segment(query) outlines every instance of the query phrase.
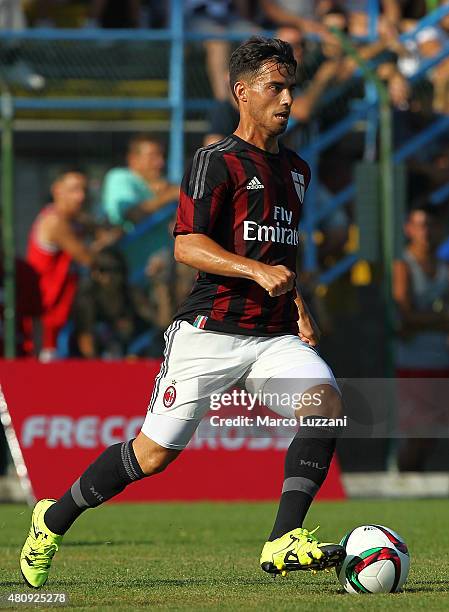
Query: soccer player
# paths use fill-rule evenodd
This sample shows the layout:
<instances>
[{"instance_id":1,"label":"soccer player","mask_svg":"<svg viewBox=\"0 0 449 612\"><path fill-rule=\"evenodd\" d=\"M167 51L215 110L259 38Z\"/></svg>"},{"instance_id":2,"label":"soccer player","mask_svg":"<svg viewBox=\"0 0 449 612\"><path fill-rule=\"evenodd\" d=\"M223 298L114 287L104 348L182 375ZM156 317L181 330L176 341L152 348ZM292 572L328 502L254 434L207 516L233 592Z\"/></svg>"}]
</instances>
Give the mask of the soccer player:
<instances>
[{"instance_id":1,"label":"soccer player","mask_svg":"<svg viewBox=\"0 0 449 612\"><path fill-rule=\"evenodd\" d=\"M345 553L340 545L319 542L302 524L311 503L325 478L335 449L335 428L321 428L312 416L338 417L341 410L340 395L332 372L313 347L317 341L313 322L295 286L295 267L298 238L297 228L310 173L307 163L277 142L287 126L295 81L296 64L290 45L280 40L253 37L233 52L230 62L230 84L240 109L240 122L235 132L220 142L197 151L183 179L175 229L175 258L199 270L197 281L166 332L165 358L157 377L143 427L136 439L110 446L95 460L58 501L44 498L35 505L29 534L21 553L20 566L27 584L38 588L46 582L53 557L68 529L80 514L112 498L131 483L164 470L183 451L208 409L210 394L223 392L242 379L248 391L269 393L281 385L292 393L307 393L320 399L309 406L294 402L287 408L274 403L269 407L284 416L309 416L307 427L301 427L286 453L284 482L275 524L261 553L260 564L265 572L286 574L288 570L322 569L339 564Z\"/></svg>"}]
</instances>

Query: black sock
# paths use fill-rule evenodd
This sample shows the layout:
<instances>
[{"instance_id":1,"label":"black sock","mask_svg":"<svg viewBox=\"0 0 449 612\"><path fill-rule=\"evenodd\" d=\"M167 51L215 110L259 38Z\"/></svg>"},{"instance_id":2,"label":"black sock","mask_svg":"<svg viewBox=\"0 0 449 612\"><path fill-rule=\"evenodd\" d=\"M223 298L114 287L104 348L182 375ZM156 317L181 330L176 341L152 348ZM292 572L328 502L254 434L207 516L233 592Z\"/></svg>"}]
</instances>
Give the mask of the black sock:
<instances>
[{"instance_id":1,"label":"black sock","mask_svg":"<svg viewBox=\"0 0 449 612\"><path fill-rule=\"evenodd\" d=\"M302 426L288 448L285 460L284 482L277 515L269 541L273 540L296 528L301 526L315 495L325 480L335 449L336 437L335 428L311 427ZM312 416L308 419L320 418Z\"/></svg>"},{"instance_id":2,"label":"black sock","mask_svg":"<svg viewBox=\"0 0 449 612\"><path fill-rule=\"evenodd\" d=\"M98 506L116 495L125 489L127 485L146 476L142 471L136 458L132 445L133 440L113 445L106 449L87 469L64 495L45 512L44 520L46 525L55 534L64 535L76 519L84 510Z\"/></svg>"}]
</instances>

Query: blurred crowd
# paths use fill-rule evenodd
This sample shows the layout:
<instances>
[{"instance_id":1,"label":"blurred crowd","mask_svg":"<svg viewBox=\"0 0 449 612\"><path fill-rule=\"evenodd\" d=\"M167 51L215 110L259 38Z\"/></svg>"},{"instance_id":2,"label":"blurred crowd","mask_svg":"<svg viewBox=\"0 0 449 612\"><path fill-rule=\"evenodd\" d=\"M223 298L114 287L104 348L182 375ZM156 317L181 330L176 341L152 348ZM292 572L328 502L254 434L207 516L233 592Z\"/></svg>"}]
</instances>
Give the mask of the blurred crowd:
<instances>
[{"instance_id":1,"label":"blurred crowd","mask_svg":"<svg viewBox=\"0 0 449 612\"><path fill-rule=\"evenodd\" d=\"M41 361L46 362L63 357L114 359L141 356L161 356L163 348L162 334L174 314L174 309L187 294L193 283L194 272L173 260L171 244L153 252L147 261L143 278L139 284L131 285L124 245L127 234L158 211L178 200L179 187L168 182L164 176L165 156L162 143L148 134L138 134L130 139L123 167L111 168L104 177L100 203L95 211L87 206L88 177L80 168L63 168L50 187L51 197L35 220L30 230L26 258L16 262L17 278L17 351L19 356L38 355ZM167 229L171 236L173 220L168 223Z\"/></svg>"},{"instance_id":2,"label":"blurred crowd","mask_svg":"<svg viewBox=\"0 0 449 612\"><path fill-rule=\"evenodd\" d=\"M419 20L438 6L448 4L449 0L379 0L379 16L375 34L370 29L369 0L186 0L182 3L186 31L192 34L208 32L216 36L229 31L248 34L268 30L293 45L301 67L298 76L301 93L294 105L293 115L300 122L307 121L326 99L326 91L332 86L342 90L338 105L331 104L340 117L344 112L345 101L353 96L354 90L348 95L347 85L357 73L357 63L344 52L339 41L330 31L333 27L353 38L360 57L366 61L371 60L378 75L387 85L394 106L402 110L421 108L426 103L422 99L418 100L408 80L418 72L424 61L439 54L449 42L449 16L434 26L425 28L405 40L400 36L412 32ZM170 3L156 0L0 0L0 29L12 29L62 27L103 28L163 28L169 26ZM230 105L227 69L232 44L227 41L215 39L198 43L204 47L206 68L212 94L217 101L211 120L221 114L220 104ZM437 112L449 112L449 60L440 63L431 73L429 79L432 90L430 105ZM37 90L44 88L44 80L38 75L30 73L31 87ZM19 55L15 60L20 65L11 67L10 72L24 73ZM232 109L227 109L229 124L234 119ZM333 116L324 119L328 123Z\"/></svg>"},{"instance_id":3,"label":"blurred crowd","mask_svg":"<svg viewBox=\"0 0 449 612\"><path fill-rule=\"evenodd\" d=\"M349 30L352 35L364 36L368 29L367 16L370 0L183 0L183 5L188 25L193 25L203 30L215 28L217 32L223 28L235 26L241 29L255 27L291 27L304 33L322 35L326 32L320 24L321 17L334 5L348 12L350 17ZM35 27L84 27L88 26L112 28L159 28L168 26L170 15L170 3L157 0L1 0L0 7L2 28ZM411 29L417 21L442 4L442 0L379 0L380 17L379 30L387 31L391 34Z\"/></svg>"}]
</instances>

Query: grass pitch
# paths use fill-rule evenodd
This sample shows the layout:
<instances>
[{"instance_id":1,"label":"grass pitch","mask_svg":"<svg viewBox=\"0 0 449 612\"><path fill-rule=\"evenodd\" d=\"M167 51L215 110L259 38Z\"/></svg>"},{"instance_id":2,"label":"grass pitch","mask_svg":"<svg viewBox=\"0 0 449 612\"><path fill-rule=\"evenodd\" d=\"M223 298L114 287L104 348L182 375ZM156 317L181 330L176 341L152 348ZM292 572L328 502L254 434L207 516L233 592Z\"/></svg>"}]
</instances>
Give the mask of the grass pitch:
<instances>
[{"instance_id":1,"label":"grass pitch","mask_svg":"<svg viewBox=\"0 0 449 612\"><path fill-rule=\"evenodd\" d=\"M411 555L411 571L403 593L388 595L347 595L341 588L334 572L314 575L304 572L291 573L287 578L271 578L258 568L258 559L262 545L270 530L276 507L273 503L118 504L87 511L72 528L55 558L50 578L43 591L50 593L68 592L70 608L104 610L114 607L121 610L150 608L173 610L267 610L272 611L309 610L440 610L449 609L449 502L444 500L421 501L359 501L314 503L305 525L309 529L321 524L319 534L322 540L338 541L349 529L361 524L373 522L386 525L398 531L407 542ZM34 592L23 585L18 568L18 554L29 527L30 509L20 505L2 505L0 509L0 609L5 607L5 594ZM50 608L41 604L33 607ZM17 609L28 607L21 603Z\"/></svg>"}]
</instances>

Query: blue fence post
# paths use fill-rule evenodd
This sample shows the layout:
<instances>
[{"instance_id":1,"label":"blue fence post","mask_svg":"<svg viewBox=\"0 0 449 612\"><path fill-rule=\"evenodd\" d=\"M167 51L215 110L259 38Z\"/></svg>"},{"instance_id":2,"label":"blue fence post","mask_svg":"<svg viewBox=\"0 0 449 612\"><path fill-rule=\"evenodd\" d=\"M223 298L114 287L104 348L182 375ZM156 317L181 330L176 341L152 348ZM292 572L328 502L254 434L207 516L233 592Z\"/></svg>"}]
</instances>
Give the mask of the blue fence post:
<instances>
[{"instance_id":1,"label":"blue fence post","mask_svg":"<svg viewBox=\"0 0 449 612\"><path fill-rule=\"evenodd\" d=\"M368 0L368 37L371 42L377 39L378 24L380 9L380 0Z\"/></svg>"},{"instance_id":2,"label":"blue fence post","mask_svg":"<svg viewBox=\"0 0 449 612\"><path fill-rule=\"evenodd\" d=\"M184 12L182 0L171 0L170 5L171 14L170 19L170 26L171 36L169 94L171 113L170 142L169 153L168 173L170 181L177 183L181 180L183 172L184 158Z\"/></svg>"},{"instance_id":3,"label":"blue fence post","mask_svg":"<svg viewBox=\"0 0 449 612\"><path fill-rule=\"evenodd\" d=\"M378 111L377 106L378 100L377 89L370 81L365 84L365 98L367 102L376 105L368 114L367 118L368 122L367 129L365 135L365 144L364 159L367 161L374 161L376 158L377 132L378 126ZM379 2L379 0L368 0L368 38L370 43L374 42L378 36Z\"/></svg>"}]
</instances>

